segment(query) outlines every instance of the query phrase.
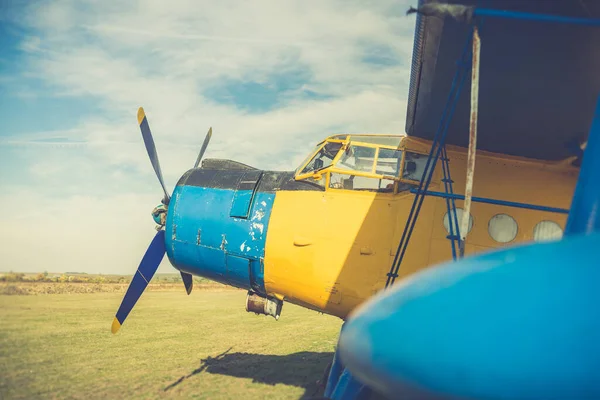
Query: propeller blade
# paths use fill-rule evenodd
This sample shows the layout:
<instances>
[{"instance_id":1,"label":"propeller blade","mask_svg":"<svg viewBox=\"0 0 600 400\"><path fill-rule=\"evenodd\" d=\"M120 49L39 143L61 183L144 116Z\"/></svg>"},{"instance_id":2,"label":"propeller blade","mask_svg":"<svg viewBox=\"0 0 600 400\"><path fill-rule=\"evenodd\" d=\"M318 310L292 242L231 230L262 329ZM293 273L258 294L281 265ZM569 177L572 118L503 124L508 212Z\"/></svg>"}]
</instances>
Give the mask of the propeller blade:
<instances>
[{"instance_id":1,"label":"propeller blade","mask_svg":"<svg viewBox=\"0 0 600 400\"><path fill-rule=\"evenodd\" d=\"M194 168L197 168L201 160L210 140L212 135L212 127L210 127L203 144L197 159L195 163Z\"/></svg>"},{"instance_id":2,"label":"propeller blade","mask_svg":"<svg viewBox=\"0 0 600 400\"><path fill-rule=\"evenodd\" d=\"M165 231L161 230L156 234L144 255L119 308L113 321L111 330L114 335L117 332L151 280L163 258L166 251L165 244Z\"/></svg>"},{"instance_id":3,"label":"propeller blade","mask_svg":"<svg viewBox=\"0 0 600 400\"><path fill-rule=\"evenodd\" d=\"M181 271L180 271L182 279L184 283L186 290L187 294L190 295L192 291L193 287L193 278L191 274Z\"/></svg>"},{"instance_id":4,"label":"propeller blade","mask_svg":"<svg viewBox=\"0 0 600 400\"><path fill-rule=\"evenodd\" d=\"M138 124L139 124L146 149L155 172L163 189L165 196L163 203L168 206L170 199L170 197L166 189L163 179L162 172L160 166L156 149L149 126L147 118L144 111L142 107L140 107L137 114Z\"/></svg>"}]
</instances>

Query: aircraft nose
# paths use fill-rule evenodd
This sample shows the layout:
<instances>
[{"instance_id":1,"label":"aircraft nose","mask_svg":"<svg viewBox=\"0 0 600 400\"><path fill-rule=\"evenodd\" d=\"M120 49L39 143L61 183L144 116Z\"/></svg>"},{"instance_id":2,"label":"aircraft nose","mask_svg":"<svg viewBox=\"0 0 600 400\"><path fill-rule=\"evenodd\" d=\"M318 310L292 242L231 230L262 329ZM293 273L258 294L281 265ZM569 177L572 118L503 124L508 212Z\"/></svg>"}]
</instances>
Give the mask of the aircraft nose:
<instances>
[{"instance_id":1,"label":"aircraft nose","mask_svg":"<svg viewBox=\"0 0 600 400\"><path fill-rule=\"evenodd\" d=\"M166 236L167 254L173 265L180 270L232 286L264 293L264 270L263 263L268 224L275 195L275 190L261 183L264 171L255 169L239 170L214 170L202 168L188 171L176 186L170 205L166 228Z\"/></svg>"}]
</instances>

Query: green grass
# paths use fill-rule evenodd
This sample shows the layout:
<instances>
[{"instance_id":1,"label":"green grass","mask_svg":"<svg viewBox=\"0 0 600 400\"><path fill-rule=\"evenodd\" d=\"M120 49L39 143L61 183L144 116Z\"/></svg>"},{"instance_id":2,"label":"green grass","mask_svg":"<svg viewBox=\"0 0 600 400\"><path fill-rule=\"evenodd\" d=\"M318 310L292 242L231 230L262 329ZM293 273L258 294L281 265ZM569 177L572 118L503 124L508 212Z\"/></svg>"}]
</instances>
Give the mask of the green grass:
<instances>
[{"instance_id":1,"label":"green grass","mask_svg":"<svg viewBox=\"0 0 600 400\"><path fill-rule=\"evenodd\" d=\"M99 283L103 284L110 283L129 283L133 276L132 274L124 275L113 275L93 274L74 272L59 273L45 272L41 273L5 272L0 272L0 282L22 282L31 283L38 282L61 283ZM152 283L177 283L182 284L181 273L156 273L152 279ZM194 276L193 280L196 283L202 284L221 285L202 277Z\"/></svg>"},{"instance_id":2,"label":"green grass","mask_svg":"<svg viewBox=\"0 0 600 400\"><path fill-rule=\"evenodd\" d=\"M110 333L111 322L122 298L123 293L66 294L23 296L0 296L0 398L76 398L223 398L264 398L291 399L311 396L317 390L316 381L320 379L333 354L341 324L341 320L288 304L284 305L280 320L248 313L244 309L246 293L242 291L197 290L188 296L183 292L145 292L116 336Z\"/></svg>"}]
</instances>

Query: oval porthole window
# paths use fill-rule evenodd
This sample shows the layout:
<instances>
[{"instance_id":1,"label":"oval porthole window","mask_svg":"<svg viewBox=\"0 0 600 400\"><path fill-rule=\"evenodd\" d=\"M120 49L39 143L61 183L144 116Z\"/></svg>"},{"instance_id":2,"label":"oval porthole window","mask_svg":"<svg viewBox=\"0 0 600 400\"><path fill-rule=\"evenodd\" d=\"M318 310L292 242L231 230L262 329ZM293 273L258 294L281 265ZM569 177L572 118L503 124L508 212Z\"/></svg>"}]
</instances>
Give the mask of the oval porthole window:
<instances>
[{"instance_id":1,"label":"oval porthole window","mask_svg":"<svg viewBox=\"0 0 600 400\"><path fill-rule=\"evenodd\" d=\"M563 231L559 224L553 221L546 220L540 222L534 227L533 234L535 241L546 241L557 240L562 239Z\"/></svg>"},{"instance_id":2,"label":"oval porthole window","mask_svg":"<svg viewBox=\"0 0 600 400\"><path fill-rule=\"evenodd\" d=\"M510 242L515 239L518 231L518 227L517 223L514 218L509 215L505 214L498 214L491 218L488 227L488 231L491 237L496 241L502 243L506 243Z\"/></svg>"},{"instance_id":3,"label":"oval porthole window","mask_svg":"<svg viewBox=\"0 0 600 400\"><path fill-rule=\"evenodd\" d=\"M458 220L458 224L459 228L462 223L463 209L461 208L456 208L456 216ZM450 229L448 211L444 216L444 221L443 219L444 226L447 232L450 233ZM454 220L454 210L452 210L451 213L453 224L453 233L456 234L456 223ZM468 234L471 230L473 225L473 219L472 215L469 215L469 219Z\"/></svg>"}]
</instances>

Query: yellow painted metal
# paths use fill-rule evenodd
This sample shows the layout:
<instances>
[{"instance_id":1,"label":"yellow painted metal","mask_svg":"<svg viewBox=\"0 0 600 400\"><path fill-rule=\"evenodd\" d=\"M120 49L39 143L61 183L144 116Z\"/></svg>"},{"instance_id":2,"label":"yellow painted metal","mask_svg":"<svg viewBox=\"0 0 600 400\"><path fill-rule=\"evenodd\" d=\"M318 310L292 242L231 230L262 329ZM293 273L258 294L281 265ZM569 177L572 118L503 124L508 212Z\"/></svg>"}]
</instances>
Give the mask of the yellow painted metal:
<instances>
[{"instance_id":1,"label":"yellow painted metal","mask_svg":"<svg viewBox=\"0 0 600 400\"><path fill-rule=\"evenodd\" d=\"M371 168L371 174L375 174L376 172L377 164L379 156L379 147L377 147L375 151L375 153L372 167Z\"/></svg>"},{"instance_id":2,"label":"yellow painted metal","mask_svg":"<svg viewBox=\"0 0 600 400\"><path fill-rule=\"evenodd\" d=\"M145 117L145 113L143 107L139 107L138 111L137 116L138 125L141 125L142 122Z\"/></svg>"},{"instance_id":3,"label":"yellow painted metal","mask_svg":"<svg viewBox=\"0 0 600 400\"><path fill-rule=\"evenodd\" d=\"M115 317L111 326L111 331L114 335L115 334L117 333L121 326L121 324L116 317ZM142 118L143 120L143 117Z\"/></svg>"},{"instance_id":4,"label":"yellow painted metal","mask_svg":"<svg viewBox=\"0 0 600 400\"><path fill-rule=\"evenodd\" d=\"M400 181L401 179L398 177L391 176L373 173L374 172L366 172L340 168L334 167L330 167L326 169L329 172L335 173L355 175L355 176L368 177L376 179L383 179L396 180Z\"/></svg>"},{"instance_id":5,"label":"yellow painted metal","mask_svg":"<svg viewBox=\"0 0 600 400\"><path fill-rule=\"evenodd\" d=\"M367 176L377 179L395 179L396 189L399 178L339 169L335 167L335 159L331 166L322 171L326 191L277 191L273 207L267 237L265 259L265 286L268 293L284 300L312 309L344 318L358 305L383 288L415 196L407 191L388 193L329 188L329 172ZM476 162L477 175L473 187L473 196L564 208L569 207L579 170L566 162L552 163L478 151ZM472 206L473 226L467 238L465 250L466 255L533 240L533 231L536 224L543 220L555 221L564 229L567 215L474 202ZM400 280L426 267L451 259L450 243L443 222L447 208L444 198L426 197L399 272ZM488 224L492 216L503 213L512 216L518 223L517 237L511 242L504 244L495 242L488 233ZM447 146L455 193L464 195L467 151L463 148ZM400 149L427 155L432 144L426 140L404 137ZM441 167L438 162L429 190L443 191ZM463 202L456 200L456 206L461 207Z\"/></svg>"},{"instance_id":6,"label":"yellow painted metal","mask_svg":"<svg viewBox=\"0 0 600 400\"><path fill-rule=\"evenodd\" d=\"M350 143L355 146L374 148L378 149L379 148L394 149L398 149L398 146L392 146L380 144L371 143L359 141L351 140L348 139L347 143Z\"/></svg>"}]
</instances>

